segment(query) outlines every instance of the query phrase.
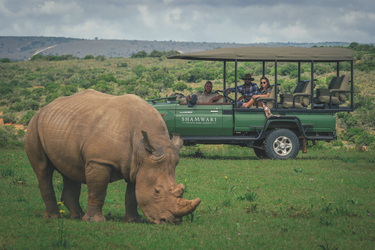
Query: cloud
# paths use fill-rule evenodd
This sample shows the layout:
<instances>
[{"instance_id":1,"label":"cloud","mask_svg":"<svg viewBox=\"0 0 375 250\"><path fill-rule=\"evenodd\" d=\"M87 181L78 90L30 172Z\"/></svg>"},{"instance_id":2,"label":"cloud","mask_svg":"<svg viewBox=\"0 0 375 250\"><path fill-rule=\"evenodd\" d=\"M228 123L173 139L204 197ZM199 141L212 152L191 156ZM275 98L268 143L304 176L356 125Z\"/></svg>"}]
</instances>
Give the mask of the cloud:
<instances>
[{"instance_id":1,"label":"cloud","mask_svg":"<svg viewBox=\"0 0 375 250\"><path fill-rule=\"evenodd\" d=\"M189 0L110 0L106 1L98 0L66 0L62 1L54 0L0 0L0 34L7 36L15 35L20 36L60 36L92 39L96 37L108 39L166 40L206 42L231 42L242 43L265 42L306 42L335 41L371 43L375 41L375 1L365 0L358 0L354 1L343 0L338 3L333 1L319 0L314 1L306 0L286 0L282 1L270 0L259 1L249 0Z\"/></svg>"}]
</instances>

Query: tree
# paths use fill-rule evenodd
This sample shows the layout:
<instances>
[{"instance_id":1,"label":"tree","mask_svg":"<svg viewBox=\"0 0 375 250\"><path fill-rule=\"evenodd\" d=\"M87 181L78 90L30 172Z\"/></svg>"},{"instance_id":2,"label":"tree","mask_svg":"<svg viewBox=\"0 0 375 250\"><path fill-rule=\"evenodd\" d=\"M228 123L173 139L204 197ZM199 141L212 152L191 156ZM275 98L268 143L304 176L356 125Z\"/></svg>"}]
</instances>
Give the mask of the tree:
<instances>
[{"instance_id":1,"label":"tree","mask_svg":"<svg viewBox=\"0 0 375 250\"><path fill-rule=\"evenodd\" d=\"M10 59L8 58L2 58L1 61L1 63L9 63L10 61Z\"/></svg>"},{"instance_id":2,"label":"tree","mask_svg":"<svg viewBox=\"0 0 375 250\"><path fill-rule=\"evenodd\" d=\"M87 55L83 58L86 59L93 59L96 58L92 55Z\"/></svg>"},{"instance_id":3,"label":"tree","mask_svg":"<svg viewBox=\"0 0 375 250\"><path fill-rule=\"evenodd\" d=\"M140 51L136 53L134 55L134 52L131 56L131 58L143 58L147 57L147 52L143 51Z\"/></svg>"},{"instance_id":4,"label":"tree","mask_svg":"<svg viewBox=\"0 0 375 250\"><path fill-rule=\"evenodd\" d=\"M139 77L141 77L143 73L147 71L147 68L145 66L141 65L138 65L133 68L133 72Z\"/></svg>"},{"instance_id":5,"label":"tree","mask_svg":"<svg viewBox=\"0 0 375 250\"><path fill-rule=\"evenodd\" d=\"M163 53L161 51L153 50L150 54L149 56L152 57L162 57L163 55Z\"/></svg>"}]
</instances>

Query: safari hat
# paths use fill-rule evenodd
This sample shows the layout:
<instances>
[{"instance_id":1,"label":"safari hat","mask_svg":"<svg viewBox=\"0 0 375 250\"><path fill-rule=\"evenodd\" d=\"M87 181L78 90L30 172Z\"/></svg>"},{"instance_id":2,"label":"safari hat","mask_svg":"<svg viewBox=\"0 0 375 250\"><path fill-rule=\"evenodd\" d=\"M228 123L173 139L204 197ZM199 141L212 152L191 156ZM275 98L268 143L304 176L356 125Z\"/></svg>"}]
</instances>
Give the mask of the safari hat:
<instances>
[{"instance_id":1,"label":"safari hat","mask_svg":"<svg viewBox=\"0 0 375 250\"><path fill-rule=\"evenodd\" d=\"M245 80L249 79L250 81L254 81L254 78L250 75L252 74L244 74L246 75L242 78L240 79Z\"/></svg>"}]
</instances>

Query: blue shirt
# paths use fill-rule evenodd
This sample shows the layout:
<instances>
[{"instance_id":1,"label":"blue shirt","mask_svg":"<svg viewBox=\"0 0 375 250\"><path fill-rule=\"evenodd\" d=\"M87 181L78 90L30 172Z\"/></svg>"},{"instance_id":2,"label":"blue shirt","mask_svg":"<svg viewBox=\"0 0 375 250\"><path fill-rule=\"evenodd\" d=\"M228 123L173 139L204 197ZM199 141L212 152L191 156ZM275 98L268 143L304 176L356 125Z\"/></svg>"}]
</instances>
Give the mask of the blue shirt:
<instances>
[{"instance_id":1,"label":"blue shirt","mask_svg":"<svg viewBox=\"0 0 375 250\"><path fill-rule=\"evenodd\" d=\"M237 86L237 91L242 94L242 95L246 101L249 101L253 95L257 95L259 90L258 85L254 83L250 83L250 85L248 89L247 88L247 92L245 88L245 84L240 86ZM235 88L230 88L231 91L235 91Z\"/></svg>"}]
</instances>

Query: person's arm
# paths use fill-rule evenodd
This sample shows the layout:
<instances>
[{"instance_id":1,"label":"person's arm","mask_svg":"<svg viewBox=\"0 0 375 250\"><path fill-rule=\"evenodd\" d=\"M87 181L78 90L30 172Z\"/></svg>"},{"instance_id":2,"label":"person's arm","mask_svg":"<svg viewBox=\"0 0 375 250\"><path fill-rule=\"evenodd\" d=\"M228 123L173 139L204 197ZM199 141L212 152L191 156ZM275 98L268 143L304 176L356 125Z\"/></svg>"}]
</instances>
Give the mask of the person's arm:
<instances>
[{"instance_id":1,"label":"person's arm","mask_svg":"<svg viewBox=\"0 0 375 250\"><path fill-rule=\"evenodd\" d=\"M251 92L252 96L257 95L259 91L258 85L254 83L252 89L251 87Z\"/></svg>"},{"instance_id":2,"label":"person's arm","mask_svg":"<svg viewBox=\"0 0 375 250\"><path fill-rule=\"evenodd\" d=\"M230 92L234 92L235 90L235 88L228 88L227 90L230 94Z\"/></svg>"},{"instance_id":3,"label":"person's arm","mask_svg":"<svg viewBox=\"0 0 375 250\"><path fill-rule=\"evenodd\" d=\"M224 97L221 95L219 95L210 99L209 103L213 103L221 99L222 98Z\"/></svg>"},{"instance_id":4,"label":"person's arm","mask_svg":"<svg viewBox=\"0 0 375 250\"><path fill-rule=\"evenodd\" d=\"M253 98L256 99L260 98L269 97L270 95L270 93L268 93L264 95L253 95L252 99Z\"/></svg>"}]
</instances>

